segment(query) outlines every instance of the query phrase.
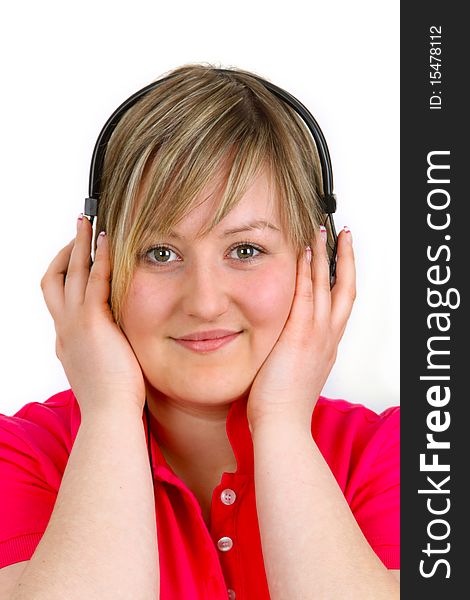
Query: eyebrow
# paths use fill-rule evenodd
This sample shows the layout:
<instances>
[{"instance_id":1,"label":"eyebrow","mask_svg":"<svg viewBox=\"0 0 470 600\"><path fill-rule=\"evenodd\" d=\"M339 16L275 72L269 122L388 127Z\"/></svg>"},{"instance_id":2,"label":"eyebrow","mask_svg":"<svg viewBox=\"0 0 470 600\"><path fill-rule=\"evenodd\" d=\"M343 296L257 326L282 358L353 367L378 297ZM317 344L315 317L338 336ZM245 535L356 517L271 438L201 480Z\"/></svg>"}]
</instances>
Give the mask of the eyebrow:
<instances>
[{"instance_id":1,"label":"eyebrow","mask_svg":"<svg viewBox=\"0 0 470 600\"><path fill-rule=\"evenodd\" d=\"M280 232L279 228L267 221L263 219L258 219L249 223L243 224L237 227L228 229L226 230L217 237L221 238L226 237L238 233L255 229L262 229L267 228L275 231ZM171 236L177 239L181 239L180 235L173 231L169 231Z\"/></svg>"}]
</instances>

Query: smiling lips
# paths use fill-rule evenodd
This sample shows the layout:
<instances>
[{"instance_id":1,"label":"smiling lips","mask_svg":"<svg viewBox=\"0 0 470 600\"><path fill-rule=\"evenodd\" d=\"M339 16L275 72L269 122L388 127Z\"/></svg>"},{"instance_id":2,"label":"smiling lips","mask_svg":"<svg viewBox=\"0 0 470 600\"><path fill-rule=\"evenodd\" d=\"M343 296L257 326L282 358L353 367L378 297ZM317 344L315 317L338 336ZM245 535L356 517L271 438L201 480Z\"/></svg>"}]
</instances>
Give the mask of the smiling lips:
<instances>
[{"instance_id":1,"label":"smiling lips","mask_svg":"<svg viewBox=\"0 0 470 600\"><path fill-rule=\"evenodd\" d=\"M237 338L241 331L217 330L211 330L213 331L196 332L182 336L181 338L173 338L175 342L191 350L198 352L207 352L216 350Z\"/></svg>"},{"instance_id":2,"label":"smiling lips","mask_svg":"<svg viewBox=\"0 0 470 600\"><path fill-rule=\"evenodd\" d=\"M220 338L234 334L239 333L239 331L226 329L215 329L213 330L198 331L186 334L185 334L175 339L194 340L211 340L216 338Z\"/></svg>"}]
</instances>

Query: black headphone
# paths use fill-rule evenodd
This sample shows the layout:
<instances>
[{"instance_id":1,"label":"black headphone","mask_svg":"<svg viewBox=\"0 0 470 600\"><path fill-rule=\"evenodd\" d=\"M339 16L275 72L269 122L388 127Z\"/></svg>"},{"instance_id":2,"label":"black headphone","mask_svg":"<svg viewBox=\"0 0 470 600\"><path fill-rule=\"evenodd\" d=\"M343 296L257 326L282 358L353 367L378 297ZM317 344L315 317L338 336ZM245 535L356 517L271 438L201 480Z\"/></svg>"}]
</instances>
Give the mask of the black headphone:
<instances>
[{"instance_id":1,"label":"black headphone","mask_svg":"<svg viewBox=\"0 0 470 600\"><path fill-rule=\"evenodd\" d=\"M330 286L334 286L336 267L337 235L332 214L336 211L336 197L333 191L333 172L328 148L323 134L317 122L305 106L293 96L281 88L254 74L249 74L291 107L303 119L314 138L318 152L321 166L323 186L323 193L320 198L325 216L324 225L329 219L332 239L332 244L327 240L327 247L330 258ZM88 216L92 226L94 218L98 213L98 205L101 193L100 188L104 160L108 142L115 128L125 112L147 93L155 89L161 84L175 76L175 74L171 74L163 78L155 81L136 92L121 104L108 119L101 131L95 145L91 163L89 181L89 196L85 200L84 216ZM153 472L150 442L149 411L146 403L147 424L150 466ZM214 71L224 73L238 73L233 69L213 69Z\"/></svg>"},{"instance_id":2,"label":"black headphone","mask_svg":"<svg viewBox=\"0 0 470 600\"><path fill-rule=\"evenodd\" d=\"M249 74L295 110L306 124L314 138L319 155L321 167L323 184L323 194L321 198L323 211L326 217L324 223L329 219L333 243L328 245L330 257L330 285L334 285L336 266L337 236L332 213L336 212L336 197L333 191L333 175L331 161L325 138L317 122L305 106L293 96L286 91L258 76ZM89 181L89 196L85 200L84 215L89 217L92 225L94 217L98 215L98 205L100 197L100 183L107 144L116 126L126 111L148 92L152 91L164 82L172 78L176 74L171 74L163 78L153 82L135 93L122 103L109 118L102 129L96 142L91 163ZM238 73L232 69L212 69L215 71L225 73Z\"/></svg>"}]
</instances>

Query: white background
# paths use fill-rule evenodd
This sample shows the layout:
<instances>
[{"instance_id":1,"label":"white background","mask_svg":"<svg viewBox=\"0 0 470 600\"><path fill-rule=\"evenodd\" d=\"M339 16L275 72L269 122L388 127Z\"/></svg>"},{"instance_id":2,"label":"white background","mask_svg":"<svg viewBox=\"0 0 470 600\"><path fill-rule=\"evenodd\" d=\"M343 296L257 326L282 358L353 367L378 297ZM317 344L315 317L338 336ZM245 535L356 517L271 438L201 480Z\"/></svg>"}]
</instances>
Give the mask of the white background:
<instances>
[{"instance_id":1,"label":"white background","mask_svg":"<svg viewBox=\"0 0 470 600\"><path fill-rule=\"evenodd\" d=\"M54 0L11 3L2 10L0 44L2 60L1 129L1 161L2 173L0 250L2 259L0 309L2 326L0 412L11 415L27 402L42 401L70 386L55 353L55 329L40 289L40 280L56 253L75 236L75 223L88 191L89 165L95 141L106 119L123 100L170 69L189 62L209 62L218 67L237 67L253 71L292 93L312 112L324 132L331 153L338 206L335 221L338 232L346 223L352 231L356 258L358 296L323 395L364 404L379 412L399 401L399 2L378 3L370 0L316 2L295 0L279 5L272 1L224 3L211 0L164 3L136 0L131 2L83 0L75 5Z\"/></svg>"}]
</instances>

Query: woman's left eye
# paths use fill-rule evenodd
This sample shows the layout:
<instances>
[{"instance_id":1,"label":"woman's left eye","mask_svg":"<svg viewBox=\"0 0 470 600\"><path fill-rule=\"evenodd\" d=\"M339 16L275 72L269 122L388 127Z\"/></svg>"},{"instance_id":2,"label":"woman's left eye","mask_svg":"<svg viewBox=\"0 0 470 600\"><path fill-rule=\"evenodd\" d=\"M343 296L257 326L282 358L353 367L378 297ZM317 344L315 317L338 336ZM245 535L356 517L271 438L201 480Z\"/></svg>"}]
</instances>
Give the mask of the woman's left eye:
<instances>
[{"instance_id":1,"label":"woman's left eye","mask_svg":"<svg viewBox=\"0 0 470 600\"><path fill-rule=\"evenodd\" d=\"M241 262L252 262L259 258L261 254L267 253L261 248L250 243L244 242L231 247L229 251L229 255L236 251L237 251L237 257L232 257L232 259ZM171 253L176 254L176 252L167 246L159 245L151 248L143 253L144 260L152 264L166 264L178 261L170 260L169 261Z\"/></svg>"},{"instance_id":2,"label":"woman's left eye","mask_svg":"<svg viewBox=\"0 0 470 600\"><path fill-rule=\"evenodd\" d=\"M229 254L236 250L238 253L238 258L240 258L242 262L251 262L257 259L261 254L266 253L261 248L252 244L248 243L240 243L230 249ZM255 250L258 254L253 255L252 250Z\"/></svg>"}]
</instances>

